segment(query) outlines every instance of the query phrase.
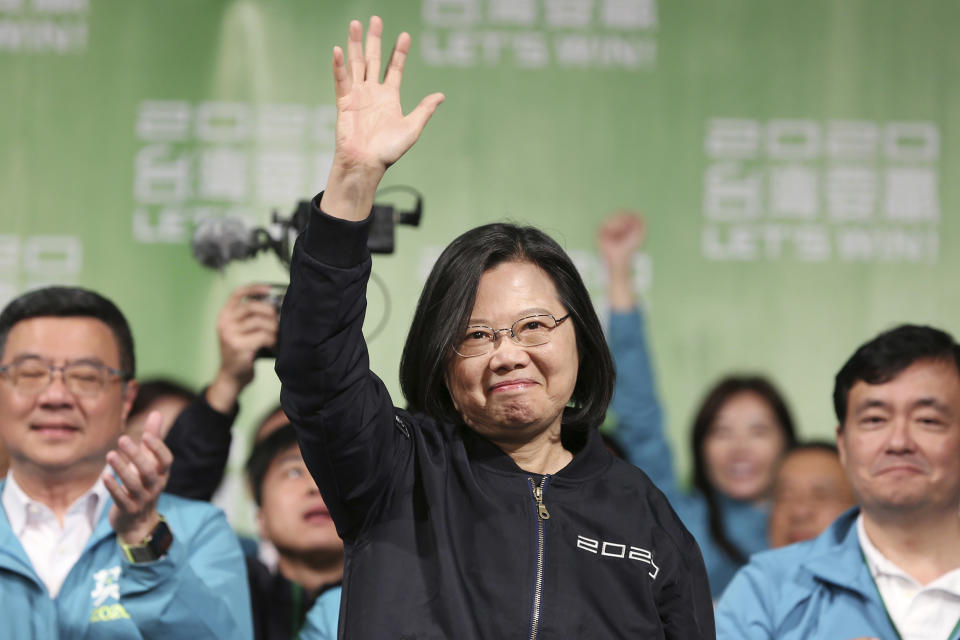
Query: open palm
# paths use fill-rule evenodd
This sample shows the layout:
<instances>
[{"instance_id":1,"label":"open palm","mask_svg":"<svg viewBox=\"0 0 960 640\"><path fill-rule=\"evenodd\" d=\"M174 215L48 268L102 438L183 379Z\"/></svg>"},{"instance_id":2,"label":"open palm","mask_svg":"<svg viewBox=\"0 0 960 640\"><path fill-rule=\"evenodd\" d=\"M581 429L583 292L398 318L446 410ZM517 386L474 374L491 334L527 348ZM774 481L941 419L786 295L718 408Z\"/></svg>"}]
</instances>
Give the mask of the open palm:
<instances>
[{"instance_id":1,"label":"open palm","mask_svg":"<svg viewBox=\"0 0 960 640\"><path fill-rule=\"evenodd\" d=\"M410 45L410 35L401 32L390 58L384 80L380 83L382 21L374 15L370 21L365 48L362 42L362 27L358 21L351 21L346 59L339 46L334 49L333 68L338 114L336 132L337 158L345 167L382 171L398 160L416 141L433 112L443 99L443 95L439 93L429 95L406 117L402 112L399 93L405 61Z\"/></svg>"}]
</instances>

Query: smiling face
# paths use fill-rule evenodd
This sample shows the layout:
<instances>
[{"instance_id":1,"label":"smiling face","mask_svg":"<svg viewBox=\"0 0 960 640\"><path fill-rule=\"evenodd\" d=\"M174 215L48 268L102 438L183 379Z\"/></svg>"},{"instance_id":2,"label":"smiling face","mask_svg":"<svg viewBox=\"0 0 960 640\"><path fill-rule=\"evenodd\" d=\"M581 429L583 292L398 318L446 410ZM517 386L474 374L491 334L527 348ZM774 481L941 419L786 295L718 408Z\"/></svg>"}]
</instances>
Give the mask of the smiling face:
<instances>
[{"instance_id":1,"label":"smiling face","mask_svg":"<svg viewBox=\"0 0 960 640\"><path fill-rule=\"evenodd\" d=\"M100 394L92 397L78 396L68 390L59 371L46 389L37 394L24 394L16 391L7 375L0 379L0 434L9 452L13 471L18 474L48 474L95 475L106 465L106 453L115 446L136 392L135 382L124 383L112 376ZM57 366L78 362L98 363L116 369L120 368L119 348L109 327L98 319L84 317L37 317L17 322L9 331L0 362L5 365L26 357L36 357Z\"/></svg>"},{"instance_id":2,"label":"smiling face","mask_svg":"<svg viewBox=\"0 0 960 640\"><path fill-rule=\"evenodd\" d=\"M548 431L559 435L563 410L571 398L577 379L579 361L572 319L568 319L551 330L549 343L531 347L518 346L504 331L490 354L472 357L452 355L446 377L446 383L454 404L468 426L495 442L524 443ZM468 324L489 326L495 329L510 327L519 319L536 314L550 314L559 319L568 313L561 303L553 281L541 268L529 262L504 262L485 272L479 282L475 303Z\"/></svg>"},{"instance_id":3,"label":"smiling face","mask_svg":"<svg viewBox=\"0 0 960 640\"><path fill-rule=\"evenodd\" d=\"M773 507L771 511L769 532L770 546L774 548L813 538L821 533L841 514L855 504L856 500L837 455L833 452L825 449L810 448L791 452L784 460L776 476Z\"/></svg>"},{"instance_id":4,"label":"smiling face","mask_svg":"<svg viewBox=\"0 0 960 640\"><path fill-rule=\"evenodd\" d=\"M908 367L887 383L873 385L858 380L849 391L845 422L838 432L838 446L847 475L865 512L880 514L929 514L939 512L955 514L960 502L960 375L952 362L921 360Z\"/></svg>"},{"instance_id":5,"label":"smiling face","mask_svg":"<svg viewBox=\"0 0 960 640\"><path fill-rule=\"evenodd\" d=\"M260 536L271 542L283 553L337 552L344 547L315 483L304 462L298 446L294 444L278 454L271 462L262 481L261 505L257 517Z\"/></svg>"},{"instance_id":6,"label":"smiling face","mask_svg":"<svg viewBox=\"0 0 960 640\"><path fill-rule=\"evenodd\" d=\"M718 412L703 443L703 453L709 481L717 491L733 499L751 501L764 499L770 491L778 463L786 445L785 437L769 404L757 392L743 391L731 396Z\"/></svg>"}]
</instances>

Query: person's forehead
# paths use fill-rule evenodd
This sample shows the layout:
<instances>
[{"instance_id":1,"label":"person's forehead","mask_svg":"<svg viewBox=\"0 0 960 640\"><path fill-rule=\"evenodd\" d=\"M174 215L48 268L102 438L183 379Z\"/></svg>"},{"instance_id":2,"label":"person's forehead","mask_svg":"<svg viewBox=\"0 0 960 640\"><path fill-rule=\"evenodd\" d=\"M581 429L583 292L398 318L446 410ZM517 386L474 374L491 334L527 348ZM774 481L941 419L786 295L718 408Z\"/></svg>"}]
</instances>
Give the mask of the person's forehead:
<instances>
[{"instance_id":1,"label":"person's forehead","mask_svg":"<svg viewBox=\"0 0 960 640\"><path fill-rule=\"evenodd\" d=\"M484 272L479 283L471 319L481 321L492 321L497 318L515 320L521 315L531 313L561 313L559 296L552 278L541 267L533 263L511 261L501 263Z\"/></svg>"},{"instance_id":2,"label":"person's forehead","mask_svg":"<svg viewBox=\"0 0 960 640\"><path fill-rule=\"evenodd\" d=\"M291 464L305 464L301 453L297 443L293 443L276 454L272 459L269 466L269 470L273 470Z\"/></svg>"},{"instance_id":3,"label":"person's forehead","mask_svg":"<svg viewBox=\"0 0 960 640\"><path fill-rule=\"evenodd\" d=\"M35 355L57 361L70 361L87 358L93 358L101 361L109 366L119 367L120 363L119 348L113 333L107 324L96 318L84 316L71 317L40 316L19 321L11 327L3 347L2 357L5 362L24 355Z\"/></svg>"},{"instance_id":4,"label":"person's forehead","mask_svg":"<svg viewBox=\"0 0 960 640\"><path fill-rule=\"evenodd\" d=\"M834 473L842 474L842 468L837 455L825 450L803 450L790 453L782 464L781 473L784 477L797 478L810 478L827 475Z\"/></svg>"},{"instance_id":5,"label":"person's forehead","mask_svg":"<svg viewBox=\"0 0 960 640\"><path fill-rule=\"evenodd\" d=\"M722 404L717 413L718 417L733 414L755 414L772 415L773 411L767 399L757 392L750 390L743 390L730 395Z\"/></svg>"},{"instance_id":6,"label":"person's forehead","mask_svg":"<svg viewBox=\"0 0 960 640\"><path fill-rule=\"evenodd\" d=\"M913 363L888 381L876 384L871 384L859 379L851 388L849 397L851 408L855 411L872 406L889 404L912 403L923 401L931 401L935 403L960 405L960 373L954 363L940 360L921 360Z\"/></svg>"}]
</instances>

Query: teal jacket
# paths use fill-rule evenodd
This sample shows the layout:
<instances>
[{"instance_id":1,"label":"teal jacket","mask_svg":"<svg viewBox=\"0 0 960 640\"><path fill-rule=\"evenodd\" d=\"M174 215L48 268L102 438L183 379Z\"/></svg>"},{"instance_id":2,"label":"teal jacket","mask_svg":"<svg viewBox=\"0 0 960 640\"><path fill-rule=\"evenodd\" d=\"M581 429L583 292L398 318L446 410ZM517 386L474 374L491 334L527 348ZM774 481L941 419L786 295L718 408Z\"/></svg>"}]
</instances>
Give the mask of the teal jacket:
<instances>
[{"instance_id":1,"label":"teal jacket","mask_svg":"<svg viewBox=\"0 0 960 640\"><path fill-rule=\"evenodd\" d=\"M677 482L670 447L664 434L663 415L645 338L644 317L638 310L625 313L611 313L609 342L617 370L616 390L611 406L617 420L615 435L626 451L630 462L641 469L666 496L674 509L699 545L706 566L713 598L718 599L741 565L735 561L715 543L710 532L707 504L700 492L682 490ZM717 495L718 503L727 536L746 556L767 549L768 510L749 503L734 500Z\"/></svg>"},{"instance_id":2,"label":"teal jacket","mask_svg":"<svg viewBox=\"0 0 960 640\"><path fill-rule=\"evenodd\" d=\"M220 510L210 505L161 494L157 509L166 519L175 539L166 555L155 562L132 564L124 556L107 518L113 501L108 501L85 548L65 580L57 597L52 600L11 528L6 512L0 506L0 614L3 638L26 640L141 638L250 640L253 635L245 564L237 540Z\"/></svg>"},{"instance_id":3,"label":"teal jacket","mask_svg":"<svg viewBox=\"0 0 960 640\"><path fill-rule=\"evenodd\" d=\"M892 640L899 637L890 621L861 551L856 529L857 507L840 516L823 534L813 540L758 554L735 577L723 595L716 612L718 638L742 640L846 640L866 636ZM960 629L954 629L948 640L960 640Z\"/></svg>"},{"instance_id":4,"label":"teal jacket","mask_svg":"<svg viewBox=\"0 0 960 640\"><path fill-rule=\"evenodd\" d=\"M337 586L324 591L317 599L308 613L304 626L299 635L297 640L337 640L338 626L342 587Z\"/></svg>"}]
</instances>

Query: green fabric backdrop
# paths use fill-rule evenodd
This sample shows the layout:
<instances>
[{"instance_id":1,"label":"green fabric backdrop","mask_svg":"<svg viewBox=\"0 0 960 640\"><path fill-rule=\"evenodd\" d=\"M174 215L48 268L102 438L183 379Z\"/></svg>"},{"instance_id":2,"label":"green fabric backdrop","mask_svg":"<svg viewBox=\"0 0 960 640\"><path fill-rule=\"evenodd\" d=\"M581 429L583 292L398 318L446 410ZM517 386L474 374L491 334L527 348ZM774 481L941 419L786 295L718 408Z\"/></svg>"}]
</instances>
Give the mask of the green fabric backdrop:
<instances>
[{"instance_id":1,"label":"green fabric backdrop","mask_svg":"<svg viewBox=\"0 0 960 640\"><path fill-rule=\"evenodd\" d=\"M376 12L384 18L389 40L404 28L414 37L402 95L409 109L427 92L442 90L448 96L413 152L390 171L384 184L412 184L426 196L422 227L399 229L396 255L375 258L374 268L390 292L388 323L371 345L372 363L401 404L396 373L404 336L425 273L440 248L469 226L506 218L547 228L574 256L603 310L603 277L592 242L595 226L610 211L627 206L646 212L651 236L638 266L661 389L681 468L688 464L686 431L705 386L729 369L767 372L786 390L805 436L828 436L834 424L829 401L833 373L856 345L879 330L901 321L932 323L960 333L958 186L954 183L958 154L960 4L946 0L808 0L414 0L340 3L299 0L0 0L0 301L44 282L72 282L95 288L114 298L131 318L138 344L141 378L164 373L198 385L212 377L217 361L214 318L233 286L252 280L282 281L285 273L271 256L228 268L222 275L203 270L189 256L188 239L197 219L235 213L259 225L322 188L332 149L331 47L344 41L347 20ZM242 428L277 400L278 385L267 362L243 401ZM368 327L380 321L388 304L372 287Z\"/></svg>"}]
</instances>

